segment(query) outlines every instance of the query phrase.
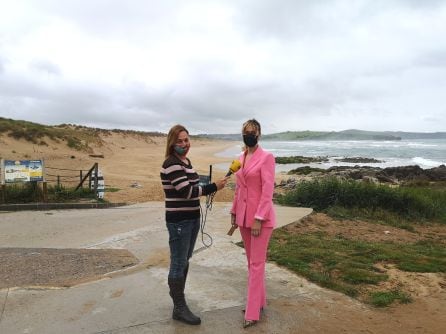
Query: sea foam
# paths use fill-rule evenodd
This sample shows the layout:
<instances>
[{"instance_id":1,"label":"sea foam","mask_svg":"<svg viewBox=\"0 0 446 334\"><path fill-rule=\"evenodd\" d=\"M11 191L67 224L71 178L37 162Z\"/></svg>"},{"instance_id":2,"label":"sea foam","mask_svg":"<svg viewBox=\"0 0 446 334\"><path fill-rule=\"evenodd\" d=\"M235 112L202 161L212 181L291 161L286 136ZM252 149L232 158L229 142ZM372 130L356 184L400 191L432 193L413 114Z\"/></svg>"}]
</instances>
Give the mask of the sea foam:
<instances>
[{"instance_id":1,"label":"sea foam","mask_svg":"<svg viewBox=\"0 0 446 334\"><path fill-rule=\"evenodd\" d=\"M415 157L411 160L416 164L421 166L419 167L436 167L440 165L444 164L446 163L442 162L427 159L420 157Z\"/></svg>"}]
</instances>

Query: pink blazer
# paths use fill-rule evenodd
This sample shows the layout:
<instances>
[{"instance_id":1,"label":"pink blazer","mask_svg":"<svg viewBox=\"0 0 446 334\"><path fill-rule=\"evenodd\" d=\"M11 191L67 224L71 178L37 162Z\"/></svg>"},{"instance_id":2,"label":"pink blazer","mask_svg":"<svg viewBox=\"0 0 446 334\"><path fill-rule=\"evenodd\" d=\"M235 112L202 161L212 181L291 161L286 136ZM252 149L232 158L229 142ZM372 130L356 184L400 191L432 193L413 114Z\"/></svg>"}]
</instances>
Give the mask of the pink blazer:
<instances>
[{"instance_id":1,"label":"pink blazer","mask_svg":"<svg viewBox=\"0 0 446 334\"><path fill-rule=\"evenodd\" d=\"M262 226L269 227L274 227L276 224L275 212L272 200L274 190L275 174L275 159L273 155L258 146L246 165L243 166L244 160L243 152L240 157L240 161L243 167L236 173L236 187L235 194L231 210L231 213L236 215L236 222L238 226L251 227L255 219L263 220Z\"/></svg>"}]
</instances>

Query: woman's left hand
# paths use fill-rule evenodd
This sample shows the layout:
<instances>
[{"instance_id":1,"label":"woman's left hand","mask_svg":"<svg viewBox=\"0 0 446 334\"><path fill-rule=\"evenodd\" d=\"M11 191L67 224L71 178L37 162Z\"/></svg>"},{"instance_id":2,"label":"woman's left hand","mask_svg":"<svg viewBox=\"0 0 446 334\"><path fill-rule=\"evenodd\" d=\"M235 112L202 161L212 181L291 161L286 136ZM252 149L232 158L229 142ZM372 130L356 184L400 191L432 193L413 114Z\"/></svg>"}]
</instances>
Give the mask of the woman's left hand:
<instances>
[{"instance_id":1,"label":"woman's left hand","mask_svg":"<svg viewBox=\"0 0 446 334\"><path fill-rule=\"evenodd\" d=\"M256 236L256 237L260 235L261 229L261 221L257 219L256 218L252 226L251 227L251 232L252 236Z\"/></svg>"}]
</instances>

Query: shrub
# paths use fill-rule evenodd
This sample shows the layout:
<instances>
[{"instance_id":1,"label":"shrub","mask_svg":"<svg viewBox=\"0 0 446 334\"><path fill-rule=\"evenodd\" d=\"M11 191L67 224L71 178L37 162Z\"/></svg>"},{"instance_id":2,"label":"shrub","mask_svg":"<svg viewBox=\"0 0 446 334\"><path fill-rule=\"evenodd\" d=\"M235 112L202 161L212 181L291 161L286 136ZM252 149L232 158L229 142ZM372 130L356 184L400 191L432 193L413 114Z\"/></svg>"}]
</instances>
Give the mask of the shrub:
<instances>
[{"instance_id":1,"label":"shrub","mask_svg":"<svg viewBox=\"0 0 446 334\"><path fill-rule=\"evenodd\" d=\"M359 208L371 210L384 210L389 211L410 219L437 219L446 224L446 192L437 191L433 189L421 188L394 188L384 185L378 185L353 181L344 181L334 178L320 180L304 181L299 184L297 188L277 198L277 201L281 204L292 206L303 206L312 207L317 211L323 211L335 206L350 208Z\"/></svg>"},{"instance_id":2,"label":"shrub","mask_svg":"<svg viewBox=\"0 0 446 334\"><path fill-rule=\"evenodd\" d=\"M43 191L36 182L28 182L24 183L6 184L4 197L6 203L14 204L18 204L38 202L43 202ZM48 186L47 190L48 200L50 202L65 202L84 198L91 199L95 199L95 192L87 188L80 188L76 191L72 188L66 188L62 186Z\"/></svg>"}]
</instances>

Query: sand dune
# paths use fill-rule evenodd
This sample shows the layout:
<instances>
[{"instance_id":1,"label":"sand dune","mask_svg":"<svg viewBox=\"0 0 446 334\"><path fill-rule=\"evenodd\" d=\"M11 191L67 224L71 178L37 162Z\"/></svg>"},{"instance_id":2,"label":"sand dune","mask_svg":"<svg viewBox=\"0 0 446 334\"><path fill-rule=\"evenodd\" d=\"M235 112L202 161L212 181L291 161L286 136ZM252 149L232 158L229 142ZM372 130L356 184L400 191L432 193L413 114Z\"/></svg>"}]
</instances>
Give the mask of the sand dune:
<instances>
[{"instance_id":1,"label":"sand dune","mask_svg":"<svg viewBox=\"0 0 446 334\"><path fill-rule=\"evenodd\" d=\"M96 161L104 176L106 188L116 188L120 191L105 193L105 198L109 201L134 203L155 200L163 200L163 195L159 177L159 171L164 158L166 138L161 136L143 137L136 134L111 133L107 136L101 135L102 143L90 144L93 152L84 152L75 150L68 147L65 142L55 142L48 139L44 139L48 146L33 144L24 140L16 140L4 135L0 135L0 157L13 160L28 159L44 159L46 168L46 174L74 176L70 179L62 177L62 183L67 186L73 186L78 180L75 176L79 175L79 170L89 170ZM218 157L214 155L238 143L197 138L192 138L192 144L189 156L196 171L201 174L208 174L209 166L219 163L228 163L228 168L232 159ZM232 199L233 192L231 186L217 194L215 201L228 201ZM223 177L226 171L213 168L213 179ZM52 168L71 169L73 171L56 170ZM103 158L94 157L90 155L103 155ZM55 180L55 177L48 176L48 180ZM131 186L137 184L138 188Z\"/></svg>"}]
</instances>

